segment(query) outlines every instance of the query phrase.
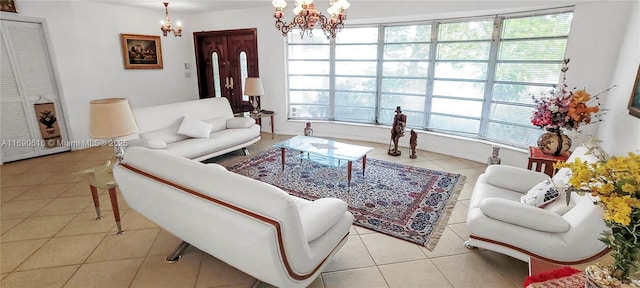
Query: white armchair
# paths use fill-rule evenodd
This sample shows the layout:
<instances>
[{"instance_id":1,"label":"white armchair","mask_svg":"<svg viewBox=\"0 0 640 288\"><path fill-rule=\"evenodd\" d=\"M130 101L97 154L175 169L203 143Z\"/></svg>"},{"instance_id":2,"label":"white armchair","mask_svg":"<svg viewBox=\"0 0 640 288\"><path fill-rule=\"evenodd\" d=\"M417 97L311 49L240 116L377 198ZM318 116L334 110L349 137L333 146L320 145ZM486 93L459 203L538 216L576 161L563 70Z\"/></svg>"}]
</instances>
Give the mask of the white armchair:
<instances>
[{"instance_id":1,"label":"white armchair","mask_svg":"<svg viewBox=\"0 0 640 288\"><path fill-rule=\"evenodd\" d=\"M478 179L475 185L470 204L467 220L471 236L464 246L486 248L528 262L531 256L556 264L569 265L587 262L603 255L607 252L606 245L598 239L607 228L602 218L602 208L594 204L589 195L581 196L575 193L571 196L571 204L567 206L563 195L555 201L543 208L521 204L520 197L537 184L549 178L546 174L511 166L490 165ZM574 161L577 157L582 161L595 162L597 158L587 153L587 147L578 147L567 161ZM556 185L563 185L567 183L570 176L568 168L563 168L552 178Z\"/></svg>"}]
</instances>

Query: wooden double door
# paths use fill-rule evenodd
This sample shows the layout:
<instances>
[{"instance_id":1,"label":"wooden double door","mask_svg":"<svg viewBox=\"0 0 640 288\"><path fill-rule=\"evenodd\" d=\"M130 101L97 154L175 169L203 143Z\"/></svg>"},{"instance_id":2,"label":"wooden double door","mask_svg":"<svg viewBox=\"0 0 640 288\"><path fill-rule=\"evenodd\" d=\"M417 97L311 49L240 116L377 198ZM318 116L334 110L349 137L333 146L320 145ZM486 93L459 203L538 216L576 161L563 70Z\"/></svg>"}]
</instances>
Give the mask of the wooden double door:
<instances>
[{"instance_id":1,"label":"wooden double door","mask_svg":"<svg viewBox=\"0 0 640 288\"><path fill-rule=\"evenodd\" d=\"M256 28L246 29L199 32L194 33L195 50L200 98L225 97L229 99L234 113L248 111L252 109L248 96L243 95L244 83L246 77L259 77L257 39Z\"/></svg>"}]
</instances>

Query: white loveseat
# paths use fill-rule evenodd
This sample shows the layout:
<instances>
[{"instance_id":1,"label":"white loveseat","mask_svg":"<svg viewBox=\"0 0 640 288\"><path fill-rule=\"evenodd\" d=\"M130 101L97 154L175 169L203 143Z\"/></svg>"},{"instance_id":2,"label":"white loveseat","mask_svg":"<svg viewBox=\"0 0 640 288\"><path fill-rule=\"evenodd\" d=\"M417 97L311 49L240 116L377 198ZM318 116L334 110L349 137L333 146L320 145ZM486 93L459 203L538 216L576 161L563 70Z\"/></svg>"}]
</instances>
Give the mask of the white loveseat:
<instances>
[{"instance_id":1,"label":"white loveseat","mask_svg":"<svg viewBox=\"0 0 640 288\"><path fill-rule=\"evenodd\" d=\"M520 197L537 184L549 178L546 174L517 167L501 165L490 165L477 181L470 202L467 220L471 238L464 244L468 247L479 247L502 253L527 262L533 257L554 263L568 265L591 261L607 252L606 245L599 240L602 232L608 229L603 220L603 209L594 204L590 195L581 196L573 192L570 205L566 206L566 199L564 195L542 208L525 205L520 202ZM591 163L599 160L593 155L589 154L586 147L581 146L576 149L567 161L573 161L577 158ZM570 176L569 168L561 168L552 180L560 187L567 183Z\"/></svg>"},{"instance_id":2,"label":"white loveseat","mask_svg":"<svg viewBox=\"0 0 640 288\"><path fill-rule=\"evenodd\" d=\"M199 161L241 149L247 153L246 147L260 141L260 128L253 119L234 116L227 98L210 98L146 107L138 108L133 110L138 125L139 131L127 138L129 147L140 146L165 151L175 155ZM181 130L190 131L194 129L185 129L187 123L201 125L196 128L208 129L209 133L203 132L195 137L187 135L192 134Z\"/></svg>"},{"instance_id":3,"label":"white loveseat","mask_svg":"<svg viewBox=\"0 0 640 288\"><path fill-rule=\"evenodd\" d=\"M114 166L114 177L125 200L132 209L143 215L177 237L205 252L262 281L278 287L306 287L319 275L332 256L346 243L353 218L344 201L333 198L323 198L312 202L292 196L272 185L230 172L218 164L206 164L141 147L135 147L127 149L123 163Z\"/></svg>"}]
</instances>

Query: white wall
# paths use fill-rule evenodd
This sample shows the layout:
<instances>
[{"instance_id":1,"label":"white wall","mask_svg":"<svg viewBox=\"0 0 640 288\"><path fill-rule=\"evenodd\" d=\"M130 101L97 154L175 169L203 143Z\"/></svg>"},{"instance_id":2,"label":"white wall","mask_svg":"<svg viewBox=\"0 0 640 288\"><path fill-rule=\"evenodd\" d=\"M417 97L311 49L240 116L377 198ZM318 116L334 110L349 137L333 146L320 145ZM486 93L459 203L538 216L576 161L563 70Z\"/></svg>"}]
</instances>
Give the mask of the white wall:
<instances>
[{"instance_id":1,"label":"white wall","mask_svg":"<svg viewBox=\"0 0 640 288\"><path fill-rule=\"evenodd\" d=\"M614 155L619 155L634 151L640 154L640 119L628 114L627 106L629 101L640 62L640 2L636 1L630 10L630 18L625 28L616 33L610 34L619 34L622 39L620 50L614 51L618 57L611 63L615 65L615 70L611 74L611 83L618 85L607 97L605 106L608 111L606 117L606 121L602 123L597 137L603 141L602 145L605 150Z\"/></svg>"},{"instance_id":2,"label":"white wall","mask_svg":"<svg viewBox=\"0 0 640 288\"><path fill-rule=\"evenodd\" d=\"M194 99L198 98L195 68L190 69L193 78L185 78L184 62L194 65L193 46L189 31L182 32L188 37L178 38L161 38L164 69L124 69L122 51L120 44L120 33L133 34L160 35L160 22L164 17L164 8L160 2L157 11L78 1L24 1L19 3L20 15L44 18L48 29L54 56L53 62L58 72L61 97L64 102L64 110L72 140L90 139L88 128L88 113L89 101L93 99L116 97L128 98L133 107L147 106ZM180 15L171 15L177 18L187 18ZM184 19L184 26L189 25Z\"/></svg>"},{"instance_id":3,"label":"white wall","mask_svg":"<svg viewBox=\"0 0 640 288\"><path fill-rule=\"evenodd\" d=\"M285 40L275 28L271 8L262 8L183 15L171 13L172 21L182 20L185 30L182 38L162 38L164 70L123 70L118 33L160 35L159 24L164 12L161 6L155 11L96 3L73 1L22 1L19 14L46 18L60 75L68 120L74 139L88 139L87 111L89 99L109 97L128 97L134 107L174 102L198 98L192 31L257 28L260 72L266 93L262 100L263 108L276 111L275 120L276 134L302 134L304 122L286 120ZM604 145L612 151L628 151L640 146L640 119L626 115L626 103L631 85L638 63L638 3L626 1L597 1L593 2L578 2L566 55L572 59L568 77L571 85L584 86L590 90L602 89L614 84L619 85L605 105L611 110L598 135L598 127L591 127L590 133L607 139ZM390 2L369 1L353 1L347 23L360 24L414 20L426 20L500 13L568 5L568 1L397 1ZM420 132L418 138L418 148L484 162L491 153L491 143L432 133ZM390 127L375 127L352 124L326 123L313 123L314 135L339 137L388 143ZM502 163L520 166L526 165L527 154L524 149L501 149ZM630 140L628 130L622 127L629 124L635 129ZM183 66L184 62L192 64L192 68L186 71ZM401 145L408 146L408 137L403 137ZM184 72L190 72L192 77L185 79ZM319 0L319 7L324 10L324 2Z\"/></svg>"}]
</instances>

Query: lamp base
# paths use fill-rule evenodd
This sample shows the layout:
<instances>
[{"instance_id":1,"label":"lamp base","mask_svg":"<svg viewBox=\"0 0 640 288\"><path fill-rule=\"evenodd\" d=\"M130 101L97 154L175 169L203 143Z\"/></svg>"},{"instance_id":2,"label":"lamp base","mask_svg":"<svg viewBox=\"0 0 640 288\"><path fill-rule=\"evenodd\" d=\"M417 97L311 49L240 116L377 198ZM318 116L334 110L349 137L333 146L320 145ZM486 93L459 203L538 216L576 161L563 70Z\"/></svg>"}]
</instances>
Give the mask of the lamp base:
<instances>
[{"instance_id":1,"label":"lamp base","mask_svg":"<svg viewBox=\"0 0 640 288\"><path fill-rule=\"evenodd\" d=\"M117 163L121 163L123 161L124 155L124 149L126 146L125 141L122 140L112 139L112 143L114 148L114 154L116 158L117 162Z\"/></svg>"},{"instance_id":2,"label":"lamp base","mask_svg":"<svg viewBox=\"0 0 640 288\"><path fill-rule=\"evenodd\" d=\"M251 96L250 101L253 107L253 111L250 113L255 114L261 113L260 112L259 104L258 100L258 96Z\"/></svg>"}]
</instances>

